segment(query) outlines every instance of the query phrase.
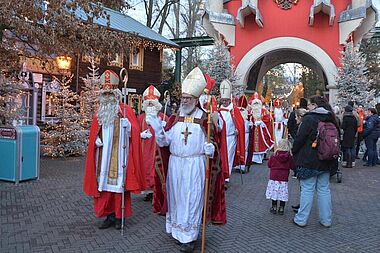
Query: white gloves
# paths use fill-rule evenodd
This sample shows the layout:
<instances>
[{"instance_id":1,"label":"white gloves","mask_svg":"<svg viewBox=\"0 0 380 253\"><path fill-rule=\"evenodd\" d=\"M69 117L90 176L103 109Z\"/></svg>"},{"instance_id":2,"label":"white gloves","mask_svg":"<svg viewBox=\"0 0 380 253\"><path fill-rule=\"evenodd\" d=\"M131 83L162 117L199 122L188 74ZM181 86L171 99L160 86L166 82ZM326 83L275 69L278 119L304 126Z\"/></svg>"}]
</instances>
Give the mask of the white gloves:
<instances>
[{"instance_id":1,"label":"white gloves","mask_svg":"<svg viewBox=\"0 0 380 253\"><path fill-rule=\"evenodd\" d=\"M261 126L263 129L265 127L265 123L262 121L255 121L254 124L256 126Z\"/></svg>"},{"instance_id":2,"label":"white gloves","mask_svg":"<svg viewBox=\"0 0 380 253\"><path fill-rule=\"evenodd\" d=\"M131 124L127 118L121 118L120 125L120 127L124 128L125 127L127 132L130 132L131 130Z\"/></svg>"},{"instance_id":3,"label":"white gloves","mask_svg":"<svg viewBox=\"0 0 380 253\"><path fill-rule=\"evenodd\" d=\"M165 128L165 127L167 123L168 122L162 121L161 120L162 127Z\"/></svg>"},{"instance_id":4,"label":"white gloves","mask_svg":"<svg viewBox=\"0 0 380 253\"><path fill-rule=\"evenodd\" d=\"M163 129L162 124L162 123L159 117L150 115L147 115L146 118L146 123L152 127L156 134L161 133Z\"/></svg>"},{"instance_id":5,"label":"white gloves","mask_svg":"<svg viewBox=\"0 0 380 253\"><path fill-rule=\"evenodd\" d=\"M103 146L103 144L100 138L99 137L98 135L95 142L95 146L98 148Z\"/></svg>"},{"instance_id":6,"label":"white gloves","mask_svg":"<svg viewBox=\"0 0 380 253\"><path fill-rule=\"evenodd\" d=\"M251 121L249 121L248 125L250 128L253 127L253 122Z\"/></svg>"},{"instance_id":7,"label":"white gloves","mask_svg":"<svg viewBox=\"0 0 380 253\"><path fill-rule=\"evenodd\" d=\"M287 126L288 121L289 120L285 118L285 120L284 118L282 123L286 126Z\"/></svg>"},{"instance_id":8,"label":"white gloves","mask_svg":"<svg viewBox=\"0 0 380 253\"><path fill-rule=\"evenodd\" d=\"M209 156L211 158L213 158L214 152L215 152L215 148L213 144L211 143L209 143L205 142L204 146L204 150L205 154Z\"/></svg>"},{"instance_id":9,"label":"white gloves","mask_svg":"<svg viewBox=\"0 0 380 253\"><path fill-rule=\"evenodd\" d=\"M144 139L148 139L152 137L152 133L148 130L150 129L146 129L146 130L140 133L141 138Z\"/></svg>"}]
</instances>

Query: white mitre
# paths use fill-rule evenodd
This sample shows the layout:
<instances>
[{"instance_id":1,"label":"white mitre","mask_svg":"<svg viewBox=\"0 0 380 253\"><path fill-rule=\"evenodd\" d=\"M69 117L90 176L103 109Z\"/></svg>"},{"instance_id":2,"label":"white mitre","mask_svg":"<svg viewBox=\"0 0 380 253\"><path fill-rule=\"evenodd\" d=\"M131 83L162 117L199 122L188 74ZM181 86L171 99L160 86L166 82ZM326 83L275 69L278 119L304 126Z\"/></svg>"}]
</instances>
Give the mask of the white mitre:
<instances>
[{"instance_id":1,"label":"white mitre","mask_svg":"<svg viewBox=\"0 0 380 253\"><path fill-rule=\"evenodd\" d=\"M232 87L232 85L230 81L226 79L222 81L220 85L220 93L222 100L223 98L227 99L231 99Z\"/></svg>"},{"instance_id":2,"label":"white mitre","mask_svg":"<svg viewBox=\"0 0 380 253\"><path fill-rule=\"evenodd\" d=\"M190 94L191 95L197 98L202 94L207 84L207 82L202 72L199 68L200 67L196 67L188 74L182 83L182 93Z\"/></svg>"}]
</instances>

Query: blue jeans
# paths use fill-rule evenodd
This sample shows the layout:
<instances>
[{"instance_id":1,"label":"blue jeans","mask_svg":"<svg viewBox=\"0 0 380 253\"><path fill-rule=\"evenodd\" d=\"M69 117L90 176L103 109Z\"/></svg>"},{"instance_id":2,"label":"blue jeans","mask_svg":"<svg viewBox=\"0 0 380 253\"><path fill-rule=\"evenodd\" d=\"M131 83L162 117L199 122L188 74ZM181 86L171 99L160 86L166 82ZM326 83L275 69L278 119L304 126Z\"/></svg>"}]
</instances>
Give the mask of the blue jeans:
<instances>
[{"instance_id":1,"label":"blue jeans","mask_svg":"<svg viewBox=\"0 0 380 253\"><path fill-rule=\"evenodd\" d=\"M356 152L355 147L347 148L349 147L345 147L341 148L343 149L343 161L351 162L355 162L356 156Z\"/></svg>"},{"instance_id":2,"label":"blue jeans","mask_svg":"<svg viewBox=\"0 0 380 253\"><path fill-rule=\"evenodd\" d=\"M371 138L367 137L366 139L365 137L365 144L367 148L368 156L368 165L373 166L375 166L377 163L378 158L377 157L377 151L376 146L377 138Z\"/></svg>"},{"instance_id":3,"label":"blue jeans","mask_svg":"<svg viewBox=\"0 0 380 253\"><path fill-rule=\"evenodd\" d=\"M294 218L294 222L302 226L306 225L312 208L314 191L317 190L318 208L320 223L326 226L330 226L332 221L332 209L331 196L329 184L330 173L326 172L321 174L317 176L306 179L301 179L300 184L301 188L300 207L297 213Z\"/></svg>"}]
</instances>

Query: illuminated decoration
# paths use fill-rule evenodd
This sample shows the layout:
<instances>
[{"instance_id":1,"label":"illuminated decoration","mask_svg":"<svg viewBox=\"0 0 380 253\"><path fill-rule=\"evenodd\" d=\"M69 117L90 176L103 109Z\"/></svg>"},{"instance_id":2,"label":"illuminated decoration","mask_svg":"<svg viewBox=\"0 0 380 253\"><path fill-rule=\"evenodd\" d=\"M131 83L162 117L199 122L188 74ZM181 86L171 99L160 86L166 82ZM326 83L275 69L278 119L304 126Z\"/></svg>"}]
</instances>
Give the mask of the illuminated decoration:
<instances>
[{"instance_id":1,"label":"illuminated decoration","mask_svg":"<svg viewBox=\"0 0 380 253\"><path fill-rule=\"evenodd\" d=\"M72 58L69 56L59 56L57 57L56 58L56 62L57 64L59 69L62 70L70 70Z\"/></svg>"},{"instance_id":2,"label":"illuminated decoration","mask_svg":"<svg viewBox=\"0 0 380 253\"><path fill-rule=\"evenodd\" d=\"M294 5L292 4L296 5L297 4L299 0L274 0L274 1L278 6L279 7L285 10L291 9L290 8Z\"/></svg>"},{"instance_id":3,"label":"illuminated decoration","mask_svg":"<svg viewBox=\"0 0 380 253\"><path fill-rule=\"evenodd\" d=\"M123 53L117 53L113 55L109 54L108 57L108 61L107 66L111 66L118 67L122 68L123 66L124 61L123 58L124 58ZM111 58L112 57L114 58Z\"/></svg>"},{"instance_id":4,"label":"illuminated decoration","mask_svg":"<svg viewBox=\"0 0 380 253\"><path fill-rule=\"evenodd\" d=\"M130 51L129 58L129 69L131 69L143 71L144 50L144 47L141 45L137 46L133 46Z\"/></svg>"}]
</instances>

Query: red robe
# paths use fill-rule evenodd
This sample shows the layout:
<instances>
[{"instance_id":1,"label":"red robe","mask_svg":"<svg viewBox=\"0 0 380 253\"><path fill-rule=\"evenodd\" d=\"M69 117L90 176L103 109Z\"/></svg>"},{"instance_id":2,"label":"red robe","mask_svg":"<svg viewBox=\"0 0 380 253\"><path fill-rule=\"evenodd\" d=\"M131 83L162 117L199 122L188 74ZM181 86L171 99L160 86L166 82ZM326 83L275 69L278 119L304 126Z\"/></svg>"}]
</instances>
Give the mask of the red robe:
<instances>
[{"instance_id":1,"label":"red robe","mask_svg":"<svg viewBox=\"0 0 380 253\"><path fill-rule=\"evenodd\" d=\"M121 193L107 192L105 191L99 192L98 187L96 171L96 148L95 141L101 130L101 127L98 122L97 115L95 115L91 125L88 148L86 158L83 191L84 189L85 194L94 198L94 209L96 217L103 217L115 213L116 218L120 219L122 215L121 205L122 195ZM125 182L125 208L124 217L128 217L132 214L130 193L132 192L138 194L146 188L145 183L145 177L143 171L143 162L141 148L140 128L136 117L131 108L127 105L126 110L126 116L131 124L131 133L129 149L127 170ZM120 116L122 118L123 106L121 103L120 108Z\"/></svg>"},{"instance_id":2,"label":"red robe","mask_svg":"<svg viewBox=\"0 0 380 253\"><path fill-rule=\"evenodd\" d=\"M248 150L249 148L248 155L246 165L250 165L252 164L252 160L253 154L262 154L266 152L267 150L272 148L274 143L272 136L272 129L270 115L268 111L264 108L262 108L261 113L261 121L264 122L265 126L263 129L261 126L255 126L255 122L253 117L251 117L251 121L253 122L253 125L250 131L250 138L248 146L249 144Z\"/></svg>"},{"instance_id":3,"label":"red robe","mask_svg":"<svg viewBox=\"0 0 380 253\"><path fill-rule=\"evenodd\" d=\"M141 131L145 131L146 129L150 129L149 130L152 135L152 137L148 139L142 139L142 152L144 155L143 159L144 161L144 165L143 163L146 180L146 184L148 189L153 189L154 183L155 165L155 161L156 151L157 145L155 139L155 135L154 131L151 126L148 125L145 120L145 113L143 113L138 116L139 125L141 129ZM163 113L159 113L159 117L164 120L164 115Z\"/></svg>"},{"instance_id":4,"label":"red robe","mask_svg":"<svg viewBox=\"0 0 380 253\"><path fill-rule=\"evenodd\" d=\"M214 158L210 160L209 169L210 167L209 188L209 196L207 216L207 221L211 220L212 223L222 225L227 222L226 214L225 197L224 186L225 174L221 164L220 146L221 138L220 134L212 134L216 132L216 127L213 127L211 135L212 140L211 141L216 147L215 149ZM156 168L153 203L153 211L162 215L165 215L167 211L166 179L168 167L168 163L170 154L168 146L158 149L156 159ZM177 121L177 115L172 115L169 119L164 131L168 131ZM207 116L203 121L202 126L207 134ZM227 168L227 174L228 172L228 166Z\"/></svg>"},{"instance_id":5,"label":"red robe","mask_svg":"<svg viewBox=\"0 0 380 253\"><path fill-rule=\"evenodd\" d=\"M233 109L230 111L231 117L238 132L236 149L233 163L233 167L240 165L244 165L245 163L245 125L244 120L238 107L234 106L233 105ZM219 111L225 110L227 109L221 108L220 107Z\"/></svg>"}]
</instances>

